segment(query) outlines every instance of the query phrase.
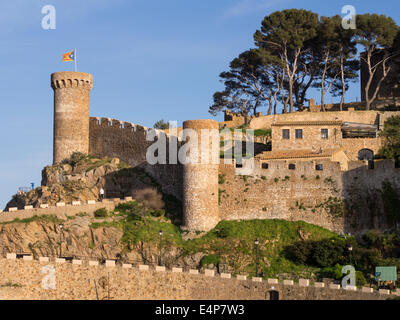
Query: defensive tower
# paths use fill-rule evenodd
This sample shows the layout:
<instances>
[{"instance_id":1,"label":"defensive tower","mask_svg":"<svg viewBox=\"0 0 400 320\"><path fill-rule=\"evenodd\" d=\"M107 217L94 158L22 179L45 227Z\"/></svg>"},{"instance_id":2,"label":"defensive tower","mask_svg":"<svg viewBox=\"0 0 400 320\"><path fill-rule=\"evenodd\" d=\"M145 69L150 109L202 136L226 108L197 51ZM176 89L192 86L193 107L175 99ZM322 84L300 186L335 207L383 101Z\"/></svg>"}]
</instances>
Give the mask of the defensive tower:
<instances>
[{"instance_id":1,"label":"defensive tower","mask_svg":"<svg viewBox=\"0 0 400 320\"><path fill-rule=\"evenodd\" d=\"M217 140L218 144L217 148L213 147L212 142L212 134L206 138L209 140L202 143L202 129L214 130L215 133L218 133L218 122L214 120L188 120L183 123L183 129L193 129L197 134L197 151L200 156L198 163L188 163L183 166L183 196L184 228L191 230L207 231L215 227L219 220L218 191L219 147L219 140ZM204 163L204 155L208 155L208 163ZM213 161L213 156L218 161Z\"/></svg>"},{"instance_id":2,"label":"defensive tower","mask_svg":"<svg viewBox=\"0 0 400 320\"><path fill-rule=\"evenodd\" d=\"M89 110L90 92L93 86L93 78L91 74L80 72L56 72L51 75L51 86L54 91L54 120L53 153L53 163L57 163L68 157L74 152L81 152L87 154L89 153Z\"/></svg>"}]
</instances>

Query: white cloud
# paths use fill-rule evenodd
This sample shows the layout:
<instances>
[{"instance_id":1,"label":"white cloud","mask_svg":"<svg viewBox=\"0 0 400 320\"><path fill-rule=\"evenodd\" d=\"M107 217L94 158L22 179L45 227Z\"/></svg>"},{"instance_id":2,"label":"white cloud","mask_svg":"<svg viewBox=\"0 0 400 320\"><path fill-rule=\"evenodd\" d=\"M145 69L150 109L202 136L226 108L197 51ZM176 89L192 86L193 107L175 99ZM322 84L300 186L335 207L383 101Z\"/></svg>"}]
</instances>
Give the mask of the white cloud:
<instances>
[{"instance_id":1,"label":"white cloud","mask_svg":"<svg viewBox=\"0 0 400 320\"><path fill-rule=\"evenodd\" d=\"M266 10L271 8L277 5L287 2L287 0L239 0L238 2L226 10L224 14L224 18L229 18L241 16L251 14L257 12Z\"/></svg>"}]
</instances>

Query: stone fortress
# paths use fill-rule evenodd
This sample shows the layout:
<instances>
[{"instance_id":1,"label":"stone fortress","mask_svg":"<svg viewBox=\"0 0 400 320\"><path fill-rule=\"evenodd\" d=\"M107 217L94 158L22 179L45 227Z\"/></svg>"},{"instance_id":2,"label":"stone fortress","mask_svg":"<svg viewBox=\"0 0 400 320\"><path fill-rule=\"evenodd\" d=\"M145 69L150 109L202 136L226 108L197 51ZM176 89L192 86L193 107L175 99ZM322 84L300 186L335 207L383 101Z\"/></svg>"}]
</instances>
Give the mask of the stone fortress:
<instances>
[{"instance_id":1,"label":"stone fortress","mask_svg":"<svg viewBox=\"0 0 400 320\"><path fill-rule=\"evenodd\" d=\"M382 143L378 134L388 117L399 114L399 111L360 110L352 104L345 105L345 111L336 111L333 107L324 112L310 100L310 105L306 111L275 115L258 115L247 120L249 129L272 129L271 139L264 139L264 148L252 158L252 171L248 174L247 158L238 164L233 158L228 164L222 158L219 164L149 164L146 159L147 148L155 142L145 138L154 129L158 137L166 138L167 144L182 144L181 134L144 127L140 125L113 119L89 117L89 97L93 82L92 75L80 72L59 72L51 74L51 85L54 91L54 163L58 163L76 151L99 157L117 157L133 166L140 166L160 184L163 191L182 200L184 212L184 229L206 231L211 229L221 220L252 219L270 219L303 220L340 233L355 232L373 228L387 228L379 197L374 197L372 204L371 195L378 194L383 182L388 181L397 189L400 185L400 169L395 168L393 161L373 160ZM233 128L242 125L246 119L236 114L226 112L224 122L219 123L213 120L190 120L183 123L184 130L188 128L198 132L202 129Z\"/></svg>"}]
</instances>

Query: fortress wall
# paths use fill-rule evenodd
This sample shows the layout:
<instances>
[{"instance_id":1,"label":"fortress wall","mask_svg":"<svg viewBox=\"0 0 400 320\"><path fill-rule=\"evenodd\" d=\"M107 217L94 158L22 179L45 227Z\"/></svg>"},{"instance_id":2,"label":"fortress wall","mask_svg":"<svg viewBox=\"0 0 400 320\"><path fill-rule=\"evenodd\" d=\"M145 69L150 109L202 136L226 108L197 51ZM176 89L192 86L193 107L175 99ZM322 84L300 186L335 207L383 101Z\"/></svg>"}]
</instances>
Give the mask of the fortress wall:
<instances>
[{"instance_id":1,"label":"fortress wall","mask_svg":"<svg viewBox=\"0 0 400 320\"><path fill-rule=\"evenodd\" d=\"M105 199L101 202L97 202L93 200L86 203L82 203L79 201L74 201L74 205L70 204L62 203L58 203L59 206L51 206L44 208L30 208L22 209L18 210L18 208L9 208L10 211L4 212L0 212L0 223L5 222L10 222L16 219L26 219L31 218L34 216L50 215L54 215L61 219L65 219L69 216L74 216L80 213L84 213L93 214L97 209L104 208L108 210L113 210L118 203L123 202L131 201L132 199L130 197L126 197L124 200L120 199L115 199L111 200Z\"/></svg>"},{"instance_id":2,"label":"fortress wall","mask_svg":"<svg viewBox=\"0 0 400 320\"><path fill-rule=\"evenodd\" d=\"M328 121L341 120L347 122L351 122L380 125L383 125L383 121L387 118L394 115L399 115L400 111L366 111L358 110L356 111L338 111L316 112L306 112L308 111L264 116L256 118L251 120L249 128L254 129L271 127L272 123L280 121Z\"/></svg>"},{"instance_id":3,"label":"fortress wall","mask_svg":"<svg viewBox=\"0 0 400 320\"><path fill-rule=\"evenodd\" d=\"M43 261L49 258L42 258L42 262L35 260L12 259L0 259L0 274L2 281L0 289L0 299L41 299L51 300L56 299L73 300L77 299L122 300L126 299L157 300L193 300L233 300L237 299L246 300L262 300L269 299L271 288L279 293L279 298L286 300L382 300L399 293L396 292L366 292L360 289L354 290L335 289L328 287L319 287L315 285L300 286L289 281L284 284L276 279L268 279L273 281L264 281L260 278L255 278L251 280L241 280L228 274L214 275L213 270L208 276L204 274L193 274L176 268L174 273L161 267L155 270L146 266L140 266L142 270L132 265L115 266L113 261L109 261L107 265L97 265L98 261L92 261L90 266L87 261L74 260L73 264L62 259ZM54 286L51 281L51 274L55 275Z\"/></svg>"},{"instance_id":4,"label":"fortress wall","mask_svg":"<svg viewBox=\"0 0 400 320\"><path fill-rule=\"evenodd\" d=\"M268 161L269 169L262 169L260 163L256 160L254 171L247 176L235 175L235 164L220 164L219 205L221 219L228 220L253 219L283 219L291 221L301 220L324 227L333 231L341 233L364 231L372 228L383 229L387 228L387 223L383 208L381 192L383 181L389 181L395 189L399 189L400 183L400 169L394 167L393 161L387 160L375 161L375 169L368 169L368 162L362 161L349 162L349 171L341 171L339 163L327 160L291 161ZM343 216L335 213L346 207L346 203L350 211ZM289 163L296 164L296 170L288 170ZM323 164L323 171L316 170L315 164Z\"/></svg>"},{"instance_id":5,"label":"fortress wall","mask_svg":"<svg viewBox=\"0 0 400 320\"><path fill-rule=\"evenodd\" d=\"M268 161L269 169L261 169L261 163L256 161L254 172L247 176L235 175L235 165L220 165L220 174L225 174L225 182L219 185L220 213L221 219L228 220L253 219L283 219L291 221L301 220L324 227L337 232L344 232L344 218L334 218L320 205L327 202L330 197L341 197L341 177L340 164L328 160L298 161L274 161ZM315 164L323 164L323 171L315 171ZM296 164L296 170L288 170L288 163Z\"/></svg>"},{"instance_id":6,"label":"fortress wall","mask_svg":"<svg viewBox=\"0 0 400 320\"><path fill-rule=\"evenodd\" d=\"M146 138L149 130L154 130L160 135L164 135L165 139L167 143L166 150L168 150L168 144L171 137L163 131L145 127L131 123L107 118L102 118L90 117L90 126L89 153L94 156L101 157L117 157L133 166L140 166L160 184L165 193L171 194L180 199L182 198L182 170L181 166L172 164L164 165L155 164L150 166L146 159L147 148L152 145L155 141L147 141Z\"/></svg>"}]
</instances>

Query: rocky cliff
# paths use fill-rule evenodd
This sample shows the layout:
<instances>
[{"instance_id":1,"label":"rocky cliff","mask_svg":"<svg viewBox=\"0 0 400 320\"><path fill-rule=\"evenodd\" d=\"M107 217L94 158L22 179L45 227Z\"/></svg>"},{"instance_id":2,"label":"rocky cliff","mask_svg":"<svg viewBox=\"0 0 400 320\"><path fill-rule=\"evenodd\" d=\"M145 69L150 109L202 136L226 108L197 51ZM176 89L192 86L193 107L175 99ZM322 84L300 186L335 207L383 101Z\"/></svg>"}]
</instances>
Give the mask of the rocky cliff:
<instances>
[{"instance_id":1,"label":"rocky cliff","mask_svg":"<svg viewBox=\"0 0 400 320\"><path fill-rule=\"evenodd\" d=\"M28 192L19 193L13 196L12 200L7 204L6 209L10 207L17 207L21 209L27 205L33 205L36 209L42 204L54 205L58 202L69 202L77 200L98 200L100 187L104 189L106 198L116 198L135 195L138 191L155 186L152 179L136 168L132 168L128 165L117 158L109 159L110 158L100 159L80 154L74 154L71 158L59 164L45 167L42 171L42 179L41 186Z\"/></svg>"}]
</instances>

